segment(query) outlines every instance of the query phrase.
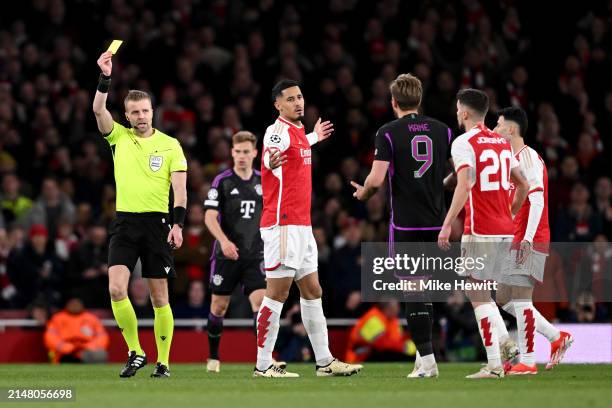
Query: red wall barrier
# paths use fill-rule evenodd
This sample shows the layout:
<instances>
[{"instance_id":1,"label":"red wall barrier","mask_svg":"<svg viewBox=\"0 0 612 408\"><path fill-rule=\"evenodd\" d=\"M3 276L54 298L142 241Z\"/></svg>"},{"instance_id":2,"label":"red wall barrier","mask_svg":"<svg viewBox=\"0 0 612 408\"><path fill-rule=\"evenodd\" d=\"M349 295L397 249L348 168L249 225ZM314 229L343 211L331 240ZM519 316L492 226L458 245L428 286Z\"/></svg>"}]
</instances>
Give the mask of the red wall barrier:
<instances>
[{"instance_id":1,"label":"red wall barrier","mask_svg":"<svg viewBox=\"0 0 612 408\"><path fill-rule=\"evenodd\" d=\"M0 334L0 363L36 363L48 361L47 355L43 342L43 330L33 329L8 328ZM171 354L171 362L187 362L194 363L206 361L208 354L208 339L205 331L177 329L174 333ZM255 336L251 329L243 329L225 328L220 348L220 355L225 362L254 362L256 358ZM107 329L110 337L109 362L125 362L127 349L120 331L113 329ZM330 346L332 353L340 359L344 358L348 334L348 329L339 329L329 328ZM153 329L141 329L139 333L141 344L151 361L155 360L156 350Z\"/></svg>"}]
</instances>

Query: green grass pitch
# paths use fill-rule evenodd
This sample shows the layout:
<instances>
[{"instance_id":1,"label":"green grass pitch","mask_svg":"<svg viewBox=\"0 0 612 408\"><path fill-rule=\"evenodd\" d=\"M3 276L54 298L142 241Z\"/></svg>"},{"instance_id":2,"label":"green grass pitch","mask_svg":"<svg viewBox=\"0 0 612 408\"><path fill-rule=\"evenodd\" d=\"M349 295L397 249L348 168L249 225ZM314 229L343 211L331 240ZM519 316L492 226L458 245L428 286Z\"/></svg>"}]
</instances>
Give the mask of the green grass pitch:
<instances>
[{"instance_id":1,"label":"green grass pitch","mask_svg":"<svg viewBox=\"0 0 612 408\"><path fill-rule=\"evenodd\" d=\"M479 364L440 364L440 379L410 380L405 378L413 364L390 363L386 364L366 364L362 372L352 377L340 378L319 378L315 376L314 365L290 364L289 369L300 373L301 378L278 380L251 377L252 364L223 364L221 374L208 374L202 364L171 364L172 378L167 380L151 379L149 375L153 368L151 364L140 370L136 377L125 379L118 378L120 365L0 365L0 389L19 387L28 388L72 387L76 393L76 402L10 403L0 400L0 406L33 407L99 407L110 408L127 407L142 408L146 407L167 408L182 406L215 408L234 407L246 408L257 407L285 408L310 407L374 407L378 408L395 407L417 408L504 407L520 408L527 407L557 408L566 407L610 407L612 403L612 365L561 365L550 372L542 371L536 376L507 378L499 380L467 380L462 377L477 370Z\"/></svg>"}]
</instances>

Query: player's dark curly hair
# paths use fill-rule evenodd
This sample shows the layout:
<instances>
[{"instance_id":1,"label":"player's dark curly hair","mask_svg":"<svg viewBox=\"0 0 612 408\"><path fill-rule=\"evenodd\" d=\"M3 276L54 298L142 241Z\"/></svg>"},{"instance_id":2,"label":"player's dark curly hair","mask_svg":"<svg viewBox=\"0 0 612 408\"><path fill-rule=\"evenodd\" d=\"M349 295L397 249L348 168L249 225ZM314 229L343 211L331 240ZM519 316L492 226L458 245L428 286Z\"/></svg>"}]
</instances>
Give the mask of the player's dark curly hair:
<instances>
[{"instance_id":1,"label":"player's dark curly hair","mask_svg":"<svg viewBox=\"0 0 612 408\"><path fill-rule=\"evenodd\" d=\"M511 121L515 123L519 126L519 130L521 137L525 137L527 131L528 125L528 118L526 112L522 108L518 107L508 107L500 110L498 113L500 117L504 117L505 120Z\"/></svg>"},{"instance_id":2,"label":"player's dark curly hair","mask_svg":"<svg viewBox=\"0 0 612 408\"><path fill-rule=\"evenodd\" d=\"M284 90L291 87L298 86L299 88L300 84L296 81L288 79L283 79L276 83L272 89L271 98L272 96L272 102L276 101L277 98L282 95L283 90Z\"/></svg>"},{"instance_id":3,"label":"player's dark curly hair","mask_svg":"<svg viewBox=\"0 0 612 408\"><path fill-rule=\"evenodd\" d=\"M471 89L463 89L458 92L456 97L460 104L466 106L474 111L484 117L489 109L489 99L486 93L480 90L469 88Z\"/></svg>"}]
</instances>

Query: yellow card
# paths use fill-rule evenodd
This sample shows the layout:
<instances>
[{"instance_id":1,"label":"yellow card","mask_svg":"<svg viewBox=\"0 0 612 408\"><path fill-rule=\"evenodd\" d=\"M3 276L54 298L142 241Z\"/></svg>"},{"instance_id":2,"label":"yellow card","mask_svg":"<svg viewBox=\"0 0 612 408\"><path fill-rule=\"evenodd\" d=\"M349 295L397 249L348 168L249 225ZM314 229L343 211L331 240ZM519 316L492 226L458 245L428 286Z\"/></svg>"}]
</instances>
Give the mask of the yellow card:
<instances>
[{"instance_id":1,"label":"yellow card","mask_svg":"<svg viewBox=\"0 0 612 408\"><path fill-rule=\"evenodd\" d=\"M107 51L109 51L114 55L122 44L123 41L121 40L113 40L109 47Z\"/></svg>"}]
</instances>

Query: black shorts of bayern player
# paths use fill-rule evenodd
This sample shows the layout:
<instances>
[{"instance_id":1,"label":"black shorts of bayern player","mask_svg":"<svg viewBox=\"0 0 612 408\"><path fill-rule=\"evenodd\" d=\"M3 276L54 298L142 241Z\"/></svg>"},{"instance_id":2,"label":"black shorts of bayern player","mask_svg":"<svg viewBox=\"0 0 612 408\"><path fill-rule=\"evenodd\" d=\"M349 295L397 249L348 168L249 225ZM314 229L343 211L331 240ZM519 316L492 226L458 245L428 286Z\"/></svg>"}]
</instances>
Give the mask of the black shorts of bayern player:
<instances>
[{"instance_id":1,"label":"black shorts of bayern player","mask_svg":"<svg viewBox=\"0 0 612 408\"><path fill-rule=\"evenodd\" d=\"M265 273L263 267L263 259L251 260L246 260L239 259L235 261L233 260L213 258L211 263L210 280L210 286L212 294L224 296L231 294L236 286L240 283L243 291L246 296L257 290L266 288Z\"/></svg>"}]
</instances>

